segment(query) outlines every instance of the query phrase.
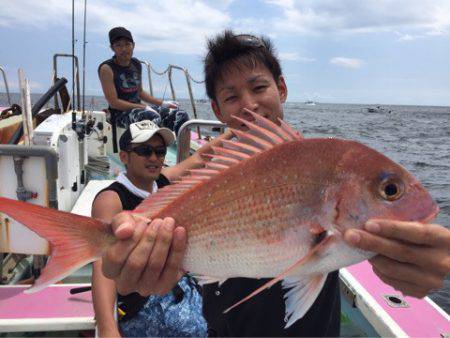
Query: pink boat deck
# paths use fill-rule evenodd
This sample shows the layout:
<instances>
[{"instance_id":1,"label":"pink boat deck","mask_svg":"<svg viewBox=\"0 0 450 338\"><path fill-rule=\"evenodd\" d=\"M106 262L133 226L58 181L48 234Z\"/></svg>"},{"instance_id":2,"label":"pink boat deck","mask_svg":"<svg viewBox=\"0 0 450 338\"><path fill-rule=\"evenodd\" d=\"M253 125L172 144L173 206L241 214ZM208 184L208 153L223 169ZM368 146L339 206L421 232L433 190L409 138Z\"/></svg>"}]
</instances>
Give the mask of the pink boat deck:
<instances>
[{"instance_id":1,"label":"pink boat deck","mask_svg":"<svg viewBox=\"0 0 450 338\"><path fill-rule=\"evenodd\" d=\"M384 319L388 315L400 328L407 336L414 337L447 337L450 333L450 323L449 318L442 309L436 308L430 300L424 299L418 299L410 297L404 297L397 291L391 287L383 283L373 272L370 264L367 261L348 267L347 270L365 289L373 298L373 299L382 309L385 312L376 314ZM409 307L391 307L383 296L385 295L397 295L407 303Z\"/></svg>"},{"instance_id":2,"label":"pink boat deck","mask_svg":"<svg viewBox=\"0 0 450 338\"><path fill-rule=\"evenodd\" d=\"M90 291L72 295L69 292L71 288L90 285L86 284L57 284L49 287L39 292L30 294L23 293L29 286L16 285L12 286L0 286L0 332L36 331L79 330L93 329L95 325L91 293Z\"/></svg>"}]
</instances>

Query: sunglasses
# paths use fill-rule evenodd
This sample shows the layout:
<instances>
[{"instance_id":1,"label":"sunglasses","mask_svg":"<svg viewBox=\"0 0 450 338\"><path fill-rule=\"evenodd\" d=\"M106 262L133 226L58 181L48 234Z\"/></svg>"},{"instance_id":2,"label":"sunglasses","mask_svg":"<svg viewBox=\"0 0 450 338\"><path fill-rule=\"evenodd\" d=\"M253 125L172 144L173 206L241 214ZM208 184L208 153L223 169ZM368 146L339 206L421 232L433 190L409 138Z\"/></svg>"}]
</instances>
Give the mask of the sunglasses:
<instances>
[{"instance_id":1,"label":"sunglasses","mask_svg":"<svg viewBox=\"0 0 450 338\"><path fill-rule=\"evenodd\" d=\"M248 34L238 34L240 35L235 35L234 37L245 46L258 48L262 47L266 47L265 43L259 38L255 36Z\"/></svg>"},{"instance_id":2,"label":"sunglasses","mask_svg":"<svg viewBox=\"0 0 450 338\"><path fill-rule=\"evenodd\" d=\"M156 146L156 147L149 145L143 145L132 148L131 148L127 151L136 153L138 156L147 157L151 157L153 153L159 158L164 157L167 153L167 147L165 146Z\"/></svg>"}]
</instances>

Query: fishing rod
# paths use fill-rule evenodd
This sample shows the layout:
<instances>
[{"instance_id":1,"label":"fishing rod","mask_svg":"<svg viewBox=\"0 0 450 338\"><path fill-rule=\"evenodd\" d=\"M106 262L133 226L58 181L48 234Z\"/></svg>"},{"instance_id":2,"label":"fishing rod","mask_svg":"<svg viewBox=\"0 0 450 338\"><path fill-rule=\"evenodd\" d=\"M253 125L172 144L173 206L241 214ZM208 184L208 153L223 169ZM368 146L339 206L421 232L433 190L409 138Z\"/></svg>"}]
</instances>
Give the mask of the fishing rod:
<instances>
[{"instance_id":1,"label":"fishing rod","mask_svg":"<svg viewBox=\"0 0 450 338\"><path fill-rule=\"evenodd\" d=\"M75 130L77 129L76 122L75 101L75 27L74 20L75 0L72 0L72 56L73 54L72 61L72 129Z\"/></svg>"},{"instance_id":2,"label":"fishing rod","mask_svg":"<svg viewBox=\"0 0 450 338\"><path fill-rule=\"evenodd\" d=\"M86 22L87 4L87 0L85 0L84 3L84 21L83 40L83 70L82 99L82 113L83 119L85 116L85 80L86 74L85 69L86 49Z\"/></svg>"}]
</instances>

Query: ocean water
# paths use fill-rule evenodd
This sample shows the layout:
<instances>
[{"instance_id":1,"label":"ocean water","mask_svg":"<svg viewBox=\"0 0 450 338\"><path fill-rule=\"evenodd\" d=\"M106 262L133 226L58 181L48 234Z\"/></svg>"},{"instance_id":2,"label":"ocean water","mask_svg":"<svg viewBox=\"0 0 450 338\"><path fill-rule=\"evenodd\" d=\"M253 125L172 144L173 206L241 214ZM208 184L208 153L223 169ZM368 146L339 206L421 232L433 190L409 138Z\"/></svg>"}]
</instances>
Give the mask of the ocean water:
<instances>
[{"instance_id":1,"label":"ocean water","mask_svg":"<svg viewBox=\"0 0 450 338\"><path fill-rule=\"evenodd\" d=\"M356 140L369 146L379 151L402 165L414 174L430 192L440 207L440 212L435 222L450 228L450 107L404 106L383 106L387 112L379 113L368 113L366 109L375 105L339 104L318 103L314 106L291 102L285 105L285 120L291 124L306 137L336 137ZM444 288L431 294L431 298L450 314L450 277L447 277ZM108 107L103 97L86 97L85 104L86 109L102 109ZM198 118L215 119L208 102L196 102ZM191 113L191 108L189 102L185 100L180 100L181 106ZM0 106L7 106L5 95L0 93ZM17 94L13 94L12 102L20 102ZM32 103L38 99L40 95L32 95Z\"/></svg>"}]
</instances>

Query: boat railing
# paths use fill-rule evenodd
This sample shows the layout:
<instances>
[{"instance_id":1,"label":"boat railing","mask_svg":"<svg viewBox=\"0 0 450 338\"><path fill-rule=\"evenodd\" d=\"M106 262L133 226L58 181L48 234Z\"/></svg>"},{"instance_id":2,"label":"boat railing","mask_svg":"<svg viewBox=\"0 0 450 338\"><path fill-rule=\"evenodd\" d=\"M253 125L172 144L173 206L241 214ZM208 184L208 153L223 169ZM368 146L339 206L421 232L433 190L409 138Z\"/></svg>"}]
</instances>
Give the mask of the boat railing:
<instances>
[{"instance_id":1,"label":"boat railing","mask_svg":"<svg viewBox=\"0 0 450 338\"><path fill-rule=\"evenodd\" d=\"M192 82L199 84L205 83L203 80L199 81L194 79L189 73L188 69L175 65L170 64L164 71L160 72L157 71L152 67L150 62L146 61L139 61L146 66L147 70L149 86L149 92L153 97L153 87L152 78L151 74L152 72L159 76L164 76L166 73L168 76L168 80L170 87L172 100L177 100L177 97L173 83L173 71L178 70L182 72L186 78L186 82L188 90L189 98L194 118L198 120L197 110L193 93L192 88Z\"/></svg>"},{"instance_id":2,"label":"boat railing","mask_svg":"<svg viewBox=\"0 0 450 338\"><path fill-rule=\"evenodd\" d=\"M6 94L7 95L8 105L11 106L11 99L9 89L8 83L5 71L4 71L3 67L0 66L0 71L2 74L4 82Z\"/></svg>"},{"instance_id":3,"label":"boat railing","mask_svg":"<svg viewBox=\"0 0 450 338\"><path fill-rule=\"evenodd\" d=\"M55 84L58 78L57 69L57 59L63 57L67 58L71 58L74 64L74 68L75 76L72 83L73 88L73 92L75 97L72 97L73 103L72 101L72 105L75 109L75 101L76 99L77 109L79 111L81 106L80 101L80 87L79 70L78 57L74 55L70 54L54 54L53 59L53 84ZM59 105L58 100L55 94L55 109L59 109ZM75 89L76 91L76 97L75 94Z\"/></svg>"},{"instance_id":4,"label":"boat railing","mask_svg":"<svg viewBox=\"0 0 450 338\"><path fill-rule=\"evenodd\" d=\"M223 128L227 125L219 121L200 119L193 119L186 122L180 127L177 139L177 163L182 161L189 156L190 142L190 131L194 128L206 127L219 128Z\"/></svg>"},{"instance_id":5,"label":"boat railing","mask_svg":"<svg viewBox=\"0 0 450 338\"><path fill-rule=\"evenodd\" d=\"M148 76L149 92L151 96L155 96L153 94L153 88L151 72L152 72L152 68L150 62L146 61L139 61L146 66ZM164 75L164 73L163 73L159 75ZM155 73L157 73L156 70Z\"/></svg>"}]
</instances>

